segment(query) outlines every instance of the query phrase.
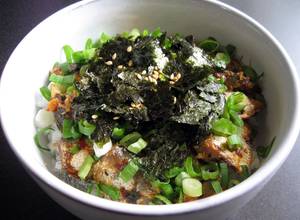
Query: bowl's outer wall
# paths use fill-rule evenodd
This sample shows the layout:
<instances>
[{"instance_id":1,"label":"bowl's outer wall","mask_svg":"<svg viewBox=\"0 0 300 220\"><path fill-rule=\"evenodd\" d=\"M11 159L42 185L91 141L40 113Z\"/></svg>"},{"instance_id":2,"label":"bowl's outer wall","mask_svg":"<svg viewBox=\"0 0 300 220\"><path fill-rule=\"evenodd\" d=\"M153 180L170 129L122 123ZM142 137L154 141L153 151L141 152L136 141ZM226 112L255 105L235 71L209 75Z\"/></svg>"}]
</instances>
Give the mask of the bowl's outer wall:
<instances>
[{"instance_id":1,"label":"bowl's outer wall","mask_svg":"<svg viewBox=\"0 0 300 220\"><path fill-rule=\"evenodd\" d=\"M201 215L212 217L221 212L234 212L255 195L267 180L276 171L286 158L296 139L300 127L294 123L299 120L298 107L298 82L295 77L295 71L286 55L271 38L253 23L221 4L207 1L179 0L168 1L110 0L80 2L50 17L28 34L18 46L8 61L2 76L0 91L1 101L1 117L4 130L13 149L18 157L32 173L40 179L39 184L56 200L71 211L82 217L87 216L85 210L90 209L99 214L111 213L91 208L80 208L80 202L71 203L68 198L60 194L63 192L76 199L112 210L117 210L122 212L150 214L155 213L177 213L199 209L203 209ZM35 146L32 138L35 131L33 120L36 109L34 95L46 79L46 74L54 62L62 56L61 47L67 43L71 45L76 49L81 49L87 37L97 38L102 31L111 34L129 30L135 27L153 29L159 26L166 31L195 35L202 38L213 36L224 43L233 43L238 49L238 53L244 55L243 60L252 63L257 70L266 72L262 83L268 106L267 118L260 125L259 139L265 143L277 136L274 148L268 161L260 169L244 182L233 188L221 194L199 201L172 207L159 207L124 205L91 196L74 189L49 174L45 167L50 163L49 158L42 158L41 154ZM20 115L20 105L23 109ZM55 186L60 191L56 193ZM50 184L50 188L45 184Z\"/></svg>"}]
</instances>

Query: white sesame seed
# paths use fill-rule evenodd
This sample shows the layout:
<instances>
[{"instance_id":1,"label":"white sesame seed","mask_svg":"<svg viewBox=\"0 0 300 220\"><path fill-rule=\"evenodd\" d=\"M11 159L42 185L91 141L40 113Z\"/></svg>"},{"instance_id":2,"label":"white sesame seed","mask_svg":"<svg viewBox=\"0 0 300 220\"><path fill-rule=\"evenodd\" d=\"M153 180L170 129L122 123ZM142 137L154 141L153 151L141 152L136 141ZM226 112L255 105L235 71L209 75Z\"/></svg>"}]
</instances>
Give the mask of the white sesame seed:
<instances>
[{"instance_id":1,"label":"white sesame seed","mask_svg":"<svg viewBox=\"0 0 300 220\"><path fill-rule=\"evenodd\" d=\"M172 85L176 83L173 81L169 81L169 85L170 84Z\"/></svg>"},{"instance_id":2,"label":"white sesame seed","mask_svg":"<svg viewBox=\"0 0 300 220\"><path fill-rule=\"evenodd\" d=\"M123 68L123 65L119 65L116 67L120 70L124 69Z\"/></svg>"},{"instance_id":3,"label":"white sesame seed","mask_svg":"<svg viewBox=\"0 0 300 220\"><path fill-rule=\"evenodd\" d=\"M137 74L137 77L140 81L142 78L143 77L139 74Z\"/></svg>"},{"instance_id":4,"label":"white sesame seed","mask_svg":"<svg viewBox=\"0 0 300 220\"><path fill-rule=\"evenodd\" d=\"M128 61L128 65L130 68L133 64L133 61L131 60Z\"/></svg>"},{"instance_id":5,"label":"white sesame seed","mask_svg":"<svg viewBox=\"0 0 300 220\"><path fill-rule=\"evenodd\" d=\"M106 62L105 63L105 64L110 66L111 65L114 63L112 61L108 61Z\"/></svg>"},{"instance_id":6,"label":"white sesame seed","mask_svg":"<svg viewBox=\"0 0 300 220\"><path fill-rule=\"evenodd\" d=\"M155 70L159 70L158 66L155 66L154 68Z\"/></svg>"},{"instance_id":7,"label":"white sesame seed","mask_svg":"<svg viewBox=\"0 0 300 220\"><path fill-rule=\"evenodd\" d=\"M174 95L173 97L173 103L175 104L177 100L177 99Z\"/></svg>"},{"instance_id":8,"label":"white sesame seed","mask_svg":"<svg viewBox=\"0 0 300 220\"><path fill-rule=\"evenodd\" d=\"M177 79L180 79L181 77L181 73L178 73L176 76Z\"/></svg>"},{"instance_id":9,"label":"white sesame seed","mask_svg":"<svg viewBox=\"0 0 300 220\"><path fill-rule=\"evenodd\" d=\"M154 79L158 79L159 77L159 72L158 71L154 71L152 76Z\"/></svg>"},{"instance_id":10,"label":"white sesame seed","mask_svg":"<svg viewBox=\"0 0 300 220\"><path fill-rule=\"evenodd\" d=\"M170 75L170 79L173 80L174 78L174 74L173 73Z\"/></svg>"},{"instance_id":11,"label":"white sesame seed","mask_svg":"<svg viewBox=\"0 0 300 220\"><path fill-rule=\"evenodd\" d=\"M117 54L115 52L112 56L112 60L115 60L117 58Z\"/></svg>"},{"instance_id":12,"label":"white sesame seed","mask_svg":"<svg viewBox=\"0 0 300 220\"><path fill-rule=\"evenodd\" d=\"M93 120L94 119L97 119L98 117L98 115L95 115L95 114L91 116Z\"/></svg>"},{"instance_id":13,"label":"white sesame seed","mask_svg":"<svg viewBox=\"0 0 300 220\"><path fill-rule=\"evenodd\" d=\"M121 117L118 116L116 116L112 118L114 119L112 120L117 120Z\"/></svg>"},{"instance_id":14,"label":"white sesame seed","mask_svg":"<svg viewBox=\"0 0 300 220\"><path fill-rule=\"evenodd\" d=\"M144 75L146 75L147 71L145 70L143 70L141 74Z\"/></svg>"},{"instance_id":15,"label":"white sesame seed","mask_svg":"<svg viewBox=\"0 0 300 220\"><path fill-rule=\"evenodd\" d=\"M132 49L132 46L128 46L127 49L127 51L128 53L132 51L133 47Z\"/></svg>"}]
</instances>

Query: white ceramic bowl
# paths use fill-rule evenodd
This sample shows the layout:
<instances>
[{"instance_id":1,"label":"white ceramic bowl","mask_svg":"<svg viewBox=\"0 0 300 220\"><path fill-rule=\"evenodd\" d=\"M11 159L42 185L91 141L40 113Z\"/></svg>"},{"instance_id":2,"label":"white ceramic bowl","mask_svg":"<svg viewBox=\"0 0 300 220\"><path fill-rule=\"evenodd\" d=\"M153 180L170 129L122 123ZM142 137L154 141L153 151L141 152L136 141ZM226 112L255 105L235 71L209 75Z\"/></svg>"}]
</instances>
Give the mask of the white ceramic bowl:
<instances>
[{"instance_id":1,"label":"white ceramic bowl","mask_svg":"<svg viewBox=\"0 0 300 220\"><path fill-rule=\"evenodd\" d=\"M278 42L268 31L255 21L238 10L216 1L170 0L161 1L155 0L93 0L76 3L54 14L33 29L21 42L13 52L4 70L1 81L0 93L1 115L3 128L13 150L30 174L49 195L60 204L79 217L87 219L134 219L150 217L159 219L163 214L165 219L173 219L188 218L193 219L210 218L214 219L228 216L234 213L258 193L286 159L294 144L299 130L299 85L295 68L286 52ZM135 27L153 29L159 26L163 30L195 35L202 38L213 36L222 42L235 44L239 53L244 56L244 61L249 61L249 56L256 69L266 72L262 85L264 94L268 104L266 118L261 123L259 137L262 143L267 143L276 135L276 142L270 155L260 168L249 178L237 186L217 195L189 203L162 206L146 206L120 203L99 198L80 191L58 179L47 170L46 165L51 162L43 157L33 142L34 128L33 121L35 110L34 94L43 83L52 64L60 58L62 46L67 43L78 49L82 46L88 37L97 38L102 31L111 34L129 30Z\"/></svg>"}]
</instances>

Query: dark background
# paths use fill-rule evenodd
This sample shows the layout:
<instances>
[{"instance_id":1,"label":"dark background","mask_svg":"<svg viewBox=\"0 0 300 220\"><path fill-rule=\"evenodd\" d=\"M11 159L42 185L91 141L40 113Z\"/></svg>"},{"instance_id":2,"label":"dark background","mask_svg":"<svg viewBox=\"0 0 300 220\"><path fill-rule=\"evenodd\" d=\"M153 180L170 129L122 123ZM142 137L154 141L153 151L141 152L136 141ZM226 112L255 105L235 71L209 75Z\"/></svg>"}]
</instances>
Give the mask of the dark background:
<instances>
[{"instance_id":1,"label":"dark background","mask_svg":"<svg viewBox=\"0 0 300 220\"><path fill-rule=\"evenodd\" d=\"M31 178L26 172L22 166L17 160L17 158L9 147L3 133L1 125L0 126L0 196L1 203L0 207L1 219L37 219L41 220L48 219L78 219L66 211L47 196ZM74 0L53 0L49 1L39 0L0 0L0 73L1 75L5 64L13 50L22 39L30 30L47 17L62 8L75 2Z\"/></svg>"}]
</instances>

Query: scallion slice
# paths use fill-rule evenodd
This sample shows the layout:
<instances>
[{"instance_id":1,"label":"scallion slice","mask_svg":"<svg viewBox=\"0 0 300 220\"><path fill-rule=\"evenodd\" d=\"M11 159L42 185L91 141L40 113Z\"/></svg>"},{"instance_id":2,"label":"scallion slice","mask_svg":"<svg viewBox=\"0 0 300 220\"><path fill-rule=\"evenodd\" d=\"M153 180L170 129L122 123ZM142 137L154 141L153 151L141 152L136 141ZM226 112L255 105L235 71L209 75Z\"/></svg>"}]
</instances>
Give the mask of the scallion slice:
<instances>
[{"instance_id":1,"label":"scallion slice","mask_svg":"<svg viewBox=\"0 0 300 220\"><path fill-rule=\"evenodd\" d=\"M166 171L164 176L168 179L174 178L175 177L179 175L184 169L180 167L174 167L172 168L167 171Z\"/></svg>"},{"instance_id":2,"label":"scallion slice","mask_svg":"<svg viewBox=\"0 0 300 220\"><path fill-rule=\"evenodd\" d=\"M95 131L96 127L95 125L90 123L86 120L82 120L82 118L78 123L79 132L87 136L89 136Z\"/></svg>"},{"instance_id":3,"label":"scallion slice","mask_svg":"<svg viewBox=\"0 0 300 220\"><path fill-rule=\"evenodd\" d=\"M238 135L236 134L234 134L232 135L227 138L228 148L232 151L237 150L237 149L242 147L243 146L243 142L242 138Z\"/></svg>"},{"instance_id":4,"label":"scallion slice","mask_svg":"<svg viewBox=\"0 0 300 220\"><path fill-rule=\"evenodd\" d=\"M98 184L99 189L106 194L113 200L119 200L120 196L120 190L117 188L113 186L102 184Z\"/></svg>"},{"instance_id":5,"label":"scallion slice","mask_svg":"<svg viewBox=\"0 0 300 220\"><path fill-rule=\"evenodd\" d=\"M197 177L201 176L201 173L200 172L196 172L193 165L193 159L190 155L184 162L184 167L186 171L189 175L189 176L193 177Z\"/></svg>"},{"instance_id":6,"label":"scallion slice","mask_svg":"<svg viewBox=\"0 0 300 220\"><path fill-rule=\"evenodd\" d=\"M234 92L229 96L227 100L226 105L230 111L231 110L232 110L236 112L239 112L243 110L247 103L247 97L244 93L240 92Z\"/></svg>"},{"instance_id":7,"label":"scallion slice","mask_svg":"<svg viewBox=\"0 0 300 220\"><path fill-rule=\"evenodd\" d=\"M238 113L232 110L229 110L230 118L233 123L237 126L240 127L244 126L244 123L240 116L239 117Z\"/></svg>"},{"instance_id":8,"label":"scallion slice","mask_svg":"<svg viewBox=\"0 0 300 220\"><path fill-rule=\"evenodd\" d=\"M141 138L141 134L140 134L137 132L133 132L129 134L124 137L120 140L120 144L123 146L127 147L131 144L135 142L140 138Z\"/></svg>"},{"instance_id":9,"label":"scallion slice","mask_svg":"<svg viewBox=\"0 0 300 220\"><path fill-rule=\"evenodd\" d=\"M72 131L71 130L73 125L73 121L69 119L64 119L63 124L63 130L62 128L63 132L62 132L63 134L63 138L69 138L73 137Z\"/></svg>"},{"instance_id":10,"label":"scallion slice","mask_svg":"<svg viewBox=\"0 0 300 220\"><path fill-rule=\"evenodd\" d=\"M138 165L136 165L136 163L132 160L131 160L120 173L119 176L124 182L127 182L133 178L139 169Z\"/></svg>"},{"instance_id":11,"label":"scallion slice","mask_svg":"<svg viewBox=\"0 0 300 220\"><path fill-rule=\"evenodd\" d=\"M241 182L239 180L235 179L230 179L229 182L228 188L234 187L235 186L239 184Z\"/></svg>"},{"instance_id":12,"label":"scallion slice","mask_svg":"<svg viewBox=\"0 0 300 220\"><path fill-rule=\"evenodd\" d=\"M93 43L91 38L88 38L85 44L85 50L93 48Z\"/></svg>"},{"instance_id":13,"label":"scallion slice","mask_svg":"<svg viewBox=\"0 0 300 220\"><path fill-rule=\"evenodd\" d=\"M190 178L189 174L186 173L186 172L182 172L178 175L177 176L175 179L175 182L177 186L182 186L182 181L187 178Z\"/></svg>"},{"instance_id":14,"label":"scallion slice","mask_svg":"<svg viewBox=\"0 0 300 220\"><path fill-rule=\"evenodd\" d=\"M250 176L251 174L247 165L242 165L241 168L242 166L242 171L241 178L244 180Z\"/></svg>"},{"instance_id":15,"label":"scallion slice","mask_svg":"<svg viewBox=\"0 0 300 220\"><path fill-rule=\"evenodd\" d=\"M112 138L113 138L117 140L119 140L123 138L125 133L125 128L119 127L114 127L112 132L112 136L111 134Z\"/></svg>"},{"instance_id":16,"label":"scallion slice","mask_svg":"<svg viewBox=\"0 0 300 220\"><path fill-rule=\"evenodd\" d=\"M215 41L217 40L210 39L206 39L204 40L199 43L199 47L203 49L204 51L212 53L213 52L217 51L217 49L218 49L220 45L219 42Z\"/></svg>"},{"instance_id":17,"label":"scallion slice","mask_svg":"<svg viewBox=\"0 0 300 220\"><path fill-rule=\"evenodd\" d=\"M275 141L276 137L274 137L269 145L265 146L261 146L257 148L257 152L258 156L263 157L261 158L266 158L269 154L272 148Z\"/></svg>"},{"instance_id":18,"label":"scallion slice","mask_svg":"<svg viewBox=\"0 0 300 220\"><path fill-rule=\"evenodd\" d=\"M201 166L201 172L203 180L214 180L218 178L219 176L219 168L217 163L212 163L205 165Z\"/></svg>"},{"instance_id":19,"label":"scallion slice","mask_svg":"<svg viewBox=\"0 0 300 220\"><path fill-rule=\"evenodd\" d=\"M224 53L220 52L218 53L217 53L214 59L214 61L215 65L221 68L226 68L226 67L230 62L231 61L230 57L228 53Z\"/></svg>"},{"instance_id":20,"label":"scallion slice","mask_svg":"<svg viewBox=\"0 0 300 220\"><path fill-rule=\"evenodd\" d=\"M216 180L217 181L212 181L211 184L215 192L215 193L219 193L222 192L222 188L220 182Z\"/></svg>"},{"instance_id":21,"label":"scallion slice","mask_svg":"<svg viewBox=\"0 0 300 220\"><path fill-rule=\"evenodd\" d=\"M69 151L71 154L75 154L79 152L80 150L79 146L76 145L72 146L69 150Z\"/></svg>"},{"instance_id":22,"label":"scallion slice","mask_svg":"<svg viewBox=\"0 0 300 220\"><path fill-rule=\"evenodd\" d=\"M80 137L81 135L76 129L74 126L74 122L72 120L68 119L64 119L63 124L63 129L62 127L63 133L62 131L63 135L63 138L71 138L76 139Z\"/></svg>"},{"instance_id":23,"label":"scallion slice","mask_svg":"<svg viewBox=\"0 0 300 220\"><path fill-rule=\"evenodd\" d=\"M212 126L212 132L217 135L226 136L227 136L238 133L238 130L236 125L235 125L229 120L225 118L221 118L221 119L215 121Z\"/></svg>"},{"instance_id":24,"label":"scallion slice","mask_svg":"<svg viewBox=\"0 0 300 220\"><path fill-rule=\"evenodd\" d=\"M73 61L73 55L72 57L73 53L73 49L68 45L65 45L63 48L66 58L66 59L68 63L72 63Z\"/></svg>"},{"instance_id":25,"label":"scallion slice","mask_svg":"<svg viewBox=\"0 0 300 220\"><path fill-rule=\"evenodd\" d=\"M135 154L139 153L140 151L144 149L147 145L147 143L144 139L140 138L137 141L129 145L127 148L129 151Z\"/></svg>"},{"instance_id":26,"label":"scallion slice","mask_svg":"<svg viewBox=\"0 0 300 220\"><path fill-rule=\"evenodd\" d=\"M42 141L42 137L47 135L52 131L54 131L52 130L54 129L46 127L48 128L43 128L38 130L35 135L34 137L34 141L37 147L42 150L49 151L50 151L48 147L47 146L43 146Z\"/></svg>"},{"instance_id":27,"label":"scallion slice","mask_svg":"<svg viewBox=\"0 0 300 220\"><path fill-rule=\"evenodd\" d=\"M151 34L151 36L155 38L159 38L162 34L161 30L159 27L155 29Z\"/></svg>"},{"instance_id":28,"label":"scallion slice","mask_svg":"<svg viewBox=\"0 0 300 220\"><path fill-rule=\"evenodd\" d=\"M161 195L156 195L155 198L159 200L165 204L172 204L172 202L168 199L165 197Z\"/></svg>"},{"instance_id":29,"label":"scallion slice","mask_svg":"<svg viewBox=\"0 0 300 220\"><path fill-rule=\"evenodd\" d=\"M49 78L49 81L65 86L69 86L73 84L74 79L74 75L73 74L71 75L61 75L51 74Z\"/></svg>"},{"instance_id":30,"label":"scallion slice","mask_svg":"<svg viewBox=\"0 0 300 220\"><path fill-rule=\"evenodd\" d=\"M47 88L49 87L44 86L40 88L40 92L45 99L49 101L51 98L51 91Z\"/></svg>"},{"instance_id":31,"label":"scallion slice","mask_svg":"<svg viewBox=\"0 0 300 220\"><path fill-rule=\"evenodd\" d=\"M228 186L229 180L229 173L228 166L227 164L222 162L222 163L219 164L220 168L221 181L221 185L225 188L229 187Z\"/></svg>"},{"instance_id":32,"label":"scallion slice","mask_svg":"<svg viewBox=\"0 0 300 220\"><path fill-rule=\"evenodd\" d=\"M200 181L196 179L192 178L187 178L182 181L182 183L183 193L188 196L193 197L198 197L202 195L202 185Z\"/></svg>"},{"instance_id":33,"label":"scallion slice","mask_svg":"<svg viewBox=\"0 0 300 220\"><path fill-rule=\"evenodd\" d=\"M85 159L79 170L78 175L80 178L80 179L84 180L86 178L90 171L92 167L94 160L92 156L88 155Z\"/></svg>"}]
</instances>

